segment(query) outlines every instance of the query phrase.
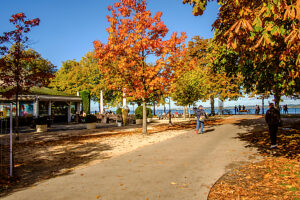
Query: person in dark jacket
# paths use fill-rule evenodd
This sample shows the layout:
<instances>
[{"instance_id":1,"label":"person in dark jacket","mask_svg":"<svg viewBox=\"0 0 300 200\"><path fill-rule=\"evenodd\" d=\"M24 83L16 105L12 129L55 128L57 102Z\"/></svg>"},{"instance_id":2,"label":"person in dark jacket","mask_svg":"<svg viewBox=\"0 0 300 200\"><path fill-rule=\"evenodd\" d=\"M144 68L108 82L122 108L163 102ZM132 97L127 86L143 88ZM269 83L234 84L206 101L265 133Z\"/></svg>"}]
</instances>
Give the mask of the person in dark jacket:
<instances>
[{"instance_id":1,"label":"person in dark jacket","mask_svg":"<svg viewBox=\"0 0 300 200\"><path fill-rule=\"evenodd\" d=\"M265 118L267 125L268 123L270 137L271 143L271 148L273 148L277 147L277 137L278 127L280 123L280 112L275 108L273 103L270 103L269 106L269 108L266 113Z\"/></svg>"},{"instance_id":2,"label":"person in dark jacket","mask_svg":"<svg viewBox=\"0 0 300 200\"><path fill-rule=\"evenodd\" d=\"M199 133L203 134L203 131L204 121L206 117L205 111L204 111L202 106L200 105L196 111L197 120L196 133L197 134L198 134L200 126L201 124L201 132Z\"/></svg>"}]
</instances>

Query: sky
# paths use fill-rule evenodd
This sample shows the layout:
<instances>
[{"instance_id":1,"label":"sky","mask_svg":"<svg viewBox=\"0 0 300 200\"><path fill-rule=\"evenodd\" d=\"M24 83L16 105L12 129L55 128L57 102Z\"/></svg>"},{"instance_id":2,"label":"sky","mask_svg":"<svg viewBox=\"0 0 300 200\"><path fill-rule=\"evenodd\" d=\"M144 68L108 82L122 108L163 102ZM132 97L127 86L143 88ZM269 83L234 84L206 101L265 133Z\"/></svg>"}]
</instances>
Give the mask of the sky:
<instances>
[{"instance_id":1,"label":"sky","mask_svg":"<svg viewBox=\"0 0 300 200\"><path fill-rule=\"evenodd\" d=\"M13 26L9 22L10 16L23 11L29 19L40 18L40 25L32 29L29 36L31 41L30 47L40 53L42 57L48 60L56 66L60 68L63 61L74 59L78 61L88 52L93 50L93 41L96 40L106 43L108 36L106 29L109 25L106 16L110 14L106 7L113 4L116 0L15 0L11 1L7 0L0 0L1 4L0 11L0 34L13 30ZM192 7L186 4L182 4L182 0L148 0L147 8L153 13L160 11L163 12L162 19L168 28L169 32L166 38L167 40L173 32L186 32L189 41L194 36L198 35L204 38L212 38L213 34L211 26L217 16L218 10L218 4L214 2L209 4L207 12L202 17L196 17L192 15Z\"/></svg>"},{"instance_id":2,"label":"sky","mask_svg":"<svg viewBox=\"0 0 300 200\"><path fill-rule=\"evenodd\" d=\"M63 61L74 59L79 62L83 56L88 52L93 50L93 41L98 40L106 44L108 36L106 29L109 25L106 16L110 14L107 9L107 5L111 5L117 0L12 0L0 0L1 4L0 11L0 34L13 30L13 26L8 22L12 15L23 11L29 19L40 18L40 25L32 29L30 33L30 47L40 53L42 57L48 60L60 69ZM186 43L194 36L198 35L204 38L213 38L212 24L216 20L219 6L216 2L210 2L203 16L192 16L192 7L186 4L182 4L182 0L148 0L147 8L154 14L159 11L163 12L162 19L168 28L169 32L166 38L167 40L173 32L186 32L188 37ZM246 98L241 98L235 102L226 101L224 106L234 106L235 104L248 105L254 105L258 104L262 101L260 100ZM285 103L292 104L300 104L299 100L286 100ZM209 101L197 103L205 106L209 106ZM99 106L93 105L94 109ZM215 106L219 103L216 101Z\"/></svg>"}]
</instances>

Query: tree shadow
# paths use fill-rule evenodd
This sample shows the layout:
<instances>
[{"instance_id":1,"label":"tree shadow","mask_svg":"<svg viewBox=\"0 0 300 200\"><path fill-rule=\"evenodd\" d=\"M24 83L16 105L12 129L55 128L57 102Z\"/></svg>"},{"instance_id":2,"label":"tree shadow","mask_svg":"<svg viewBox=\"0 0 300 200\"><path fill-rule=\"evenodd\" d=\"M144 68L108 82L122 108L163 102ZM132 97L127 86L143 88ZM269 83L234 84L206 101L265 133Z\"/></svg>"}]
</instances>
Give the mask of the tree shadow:
<instances>
[{"instance_id":1,"label":"tree shadow","mask_svg":"<svg viewBox=\"0 0 300 200\"><path fill-rule=\"evenodd\" d=\"M105 154L105 151L113 149L110 145L102 144L96 139L104 136L102 135L94 136L85 136L65 137L58 140L49 140L41 142L32 141L15 144L14 153L15 160L14 179L8 183L8 187L4 185L0 186L0 198L14 192L32 186L41 181L55 177L71 174L75 167L83 166L94 160L101 160L111 158ZM92 139L94 139L94 141L85 142Z\"/></svg>"},{"instance_id":2,"label":"tree shadow","mask_svg":"<svg viewBox=\"0 0 300 200\"><path fill-rule=\"evenodd\" d=\"M268 130L268 127L263 118L258 119L244 119L240 120L236 123L234 125L247 129L247 132L239 133L236 138L246 142L245 148L249 148L253 147L256 148L259 153L265 155L270 155L280 157L295 158L300 155L300 150L299 146L300 142L300 120L296 119L283 119L283 127L279 127L277 135L277 141L278 147L273 149L270 148L271 143L270 142L270 138Z\"/></svg>"},{"instance_id":3,"label":"tree shadow","mask_svg":"<svg viewBox=\"0 0 300 200\"><path fill-rule=\"evenodd\" d=\"M216 129L213 128L211 129L207 129L203 131L203 133L207 133L212 132Z\"/></svg>"}]
</instances>

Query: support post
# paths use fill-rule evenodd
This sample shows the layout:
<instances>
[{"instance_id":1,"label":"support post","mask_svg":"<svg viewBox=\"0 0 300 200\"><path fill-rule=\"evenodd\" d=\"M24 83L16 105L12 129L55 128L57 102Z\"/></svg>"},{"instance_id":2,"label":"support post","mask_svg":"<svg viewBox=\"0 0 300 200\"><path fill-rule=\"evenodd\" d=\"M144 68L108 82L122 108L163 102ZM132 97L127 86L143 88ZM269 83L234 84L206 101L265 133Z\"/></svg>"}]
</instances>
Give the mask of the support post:
<instances>
[{"instance_id":1,"label":"support post","mask_svg":"<svg viewBox=\"0 0 300 200\"><path fill-rule=\"evenodd\" d=\"M100 113L103 114L104 114L104 110L103 99L103 92L101 89L100 94Z\"/></svg>"},{"instance_id":2,"label":"support post","mask_svg":"<svg viewBox=\"0 0 300 200\"><path fill-rule=\"evenodd\" d=\"M49 100L48 109L48 115L51 116L52 112L51 110L52 104L51 100L50 102Z\"/></svg>"},{"instance_id":3,"label":"support post","mask_svg":"<svg viewBox=\"0 0 300 200\"><path fill-rule=\"evenodd\" d=\"M123 109L127 104L125 93L126 92L123 92Z\"/></svg>"},{"instance_id":4,"label":"support post","mask_svg":"<svg viewBox=\"0 0 300 200\"><path fill-rule=\"evenodd\" d=\"M33 109L33 113L34 117L37 117L35 118L39 117L39 102L37 97L36 97L34 102Z\"/></svg>"},{"instance_id":5,"label":"support post","mask_svg":"<svg viewBox=\"0 0 300 200\"><path fill-rule=\"evenodd\" d=\"M71 121L71 102L68 102L68 108L67 119L68 117L67 122L70 123Z\"/></svg>"}]
</instances>

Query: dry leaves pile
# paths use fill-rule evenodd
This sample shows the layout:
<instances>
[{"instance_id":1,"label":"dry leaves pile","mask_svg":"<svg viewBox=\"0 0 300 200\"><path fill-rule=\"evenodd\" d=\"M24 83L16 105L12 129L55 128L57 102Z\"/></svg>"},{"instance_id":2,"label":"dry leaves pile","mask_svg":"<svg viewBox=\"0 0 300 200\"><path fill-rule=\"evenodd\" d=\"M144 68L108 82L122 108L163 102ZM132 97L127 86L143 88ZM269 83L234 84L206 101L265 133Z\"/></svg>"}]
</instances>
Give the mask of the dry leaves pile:
<instances>
[{"instance_id":1,"label":"dry leaves pile","mask_svg":"<svg viewBox=\"0 0 300 200\"><path fill-rule=\"evenodd\" d=\"M248 146L257 148L260 153L267 157L261 162L247 165L229 172L219 179L212 188L209 195L209 200L228 199L241 199L266 200L264 199L273 200L281 199L285 200L299 200L300 198L300 130L294 129L283 129L285 128L279 130L278 135L278 148L271 150L270 147L269 131L254 132L245 134L240 134L239 138L244 141L248 141Z\"/></svg>"},{"instance_id":2,"label":"dry leaves pile","mask_svg":"<svg viewBox=\"0 0 300 200\"><path fill-rule=\"evenodd\" d=\"M300 195L299 187L300 183L300 162L296 160L292 160L285 158L266 158L264 161L246 166L229 172L218 181L210 192L209 199L213 200L222 199L240 199L271 200L276 200L280 199L287 200L294 200L299 199Z\"/></svg>"}]
</instances>

